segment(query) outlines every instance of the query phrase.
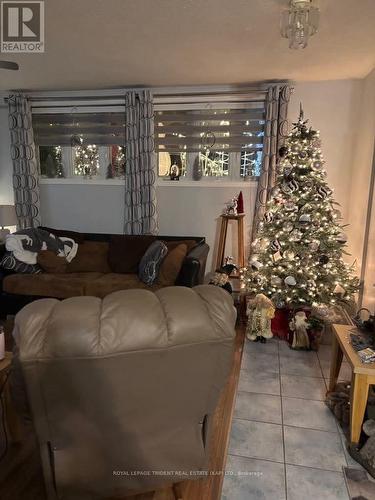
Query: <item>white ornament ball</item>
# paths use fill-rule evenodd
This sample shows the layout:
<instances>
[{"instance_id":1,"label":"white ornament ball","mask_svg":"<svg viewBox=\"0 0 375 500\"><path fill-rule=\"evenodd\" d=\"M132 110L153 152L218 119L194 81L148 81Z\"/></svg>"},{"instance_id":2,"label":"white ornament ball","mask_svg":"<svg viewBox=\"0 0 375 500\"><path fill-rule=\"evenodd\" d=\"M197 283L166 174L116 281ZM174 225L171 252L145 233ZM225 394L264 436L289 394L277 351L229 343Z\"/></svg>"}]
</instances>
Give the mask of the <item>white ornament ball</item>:
<instances>
[{"instance_id":1,"label":"white ornament ball","mask_svg":"<svg viewBox=\"0 0 375 500\"><path fill-rule=\"evenodd\" d=\"M299 223L304 225L305 224L309 224L311 221L311 215L309 214L302 214L299 218Z\"/></svg>"},{"instance_id":2,"label":"white ornament ball","mask_svg":"<svg viewBox=\"0 0 375 500\"><path fill-rule=\"evenodd\" d=\"M342 232L338 234L336 238L337 242L341 244L345 244L346 243L348 238L347 239L347 235L343 232Z\"/></svg>"},{"instance_id":3,"label":"white ornament ball","mask_svg":"<svg viewBox=\"0 0 375 500\"><path fill-rule=\"evenodd\" d=\"M297 282L296 283L296 279L292 276L287 276L284 281L285 284L289 286L295 286Z\"/></svg>"}]
</instances>

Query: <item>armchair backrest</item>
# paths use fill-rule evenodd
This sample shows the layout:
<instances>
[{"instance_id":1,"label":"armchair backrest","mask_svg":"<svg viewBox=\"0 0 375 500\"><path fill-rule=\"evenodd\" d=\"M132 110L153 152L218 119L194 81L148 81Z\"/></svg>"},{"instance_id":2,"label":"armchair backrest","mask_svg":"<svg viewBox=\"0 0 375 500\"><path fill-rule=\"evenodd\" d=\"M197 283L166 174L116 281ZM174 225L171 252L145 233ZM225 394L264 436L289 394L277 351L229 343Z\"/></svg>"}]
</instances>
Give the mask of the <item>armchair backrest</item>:
<instances>
[{"instance_id":1,"label":"armchair backrest","mask_svg":"<svg viewBox=\"0 0 375 500\"><path fill-rule=\"evenodd\" d=\"M38 436L49 497L97 498L120 494L130 490L150 488L169 481L184 479L177 475L165 475L164 471L202 471L206 465L206 444L210 420L231 365L233 346L235 315L232 298L221 289L208 284L193 288L171 287L162 289L155 293L144 290L129 290L112 293L103 299L83 296L63 300L45 299L31 303L17 314L15 330L19 338L20 359L26 382L36 430Z\"/></svg>"}]
</instances>

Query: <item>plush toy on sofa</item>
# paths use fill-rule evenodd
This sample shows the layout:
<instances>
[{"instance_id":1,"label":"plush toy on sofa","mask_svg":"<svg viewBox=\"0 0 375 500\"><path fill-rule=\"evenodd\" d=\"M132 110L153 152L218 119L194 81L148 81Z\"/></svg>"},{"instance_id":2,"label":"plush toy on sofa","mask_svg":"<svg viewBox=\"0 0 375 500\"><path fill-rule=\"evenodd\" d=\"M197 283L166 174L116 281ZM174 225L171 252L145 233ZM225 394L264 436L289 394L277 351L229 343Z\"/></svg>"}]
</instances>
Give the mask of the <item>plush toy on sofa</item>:
<instances>
[{"instance_id":1,"label":"plush toy on sofa","mask_svg":"<svg viewBox=\"0 0 375 500\"><path fill-rule=\"evenodd\" d=\"M265 343L267 339L274 337L271 330L271 320L274 316L275 312L275 308L271 300L263 294L257 294L255 298L248 303L247 308L248 324L247 322L246 334L247 338L252 341L258 341Z\"/></svg>"}]
</instances>

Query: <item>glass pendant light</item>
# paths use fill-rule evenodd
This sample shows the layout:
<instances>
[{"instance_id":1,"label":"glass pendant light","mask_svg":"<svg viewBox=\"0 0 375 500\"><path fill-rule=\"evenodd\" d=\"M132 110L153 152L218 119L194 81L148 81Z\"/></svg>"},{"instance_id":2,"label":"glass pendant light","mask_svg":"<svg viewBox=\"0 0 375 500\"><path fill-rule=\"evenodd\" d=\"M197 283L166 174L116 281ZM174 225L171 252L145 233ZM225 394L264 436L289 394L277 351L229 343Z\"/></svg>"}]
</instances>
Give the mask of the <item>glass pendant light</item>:
<instances>
[{"instance_id":1,"label":"glass pendant light","mask_svg":"<svg viewBox=\"0 0 375 500\"><path fill-rule=\"evenodd\" d=\"M319 9L313 5L313 0L290 0L290 4L289 9L282 12L281 19L281 35L285 38L289 38L289 48L294 49L306 48L310 36L314 35L317 31L319 22Z\"/></svg>"}]
</instances>

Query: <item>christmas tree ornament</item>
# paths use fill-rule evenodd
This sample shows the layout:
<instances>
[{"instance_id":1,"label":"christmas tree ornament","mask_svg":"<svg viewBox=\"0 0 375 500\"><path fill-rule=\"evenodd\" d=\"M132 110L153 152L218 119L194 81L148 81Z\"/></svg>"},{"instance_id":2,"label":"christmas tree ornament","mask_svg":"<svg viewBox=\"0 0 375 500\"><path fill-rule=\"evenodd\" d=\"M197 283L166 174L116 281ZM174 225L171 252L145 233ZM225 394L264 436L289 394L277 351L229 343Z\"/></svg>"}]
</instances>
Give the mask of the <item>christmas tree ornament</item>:
<instances>
[{"instance_id":1,"label":"christmas tree ornament","mask_svg":"<svg viewBox=\"0 0 375 500\"><path fill-rule=\"evenodd\" d=\"M336 241L341 244L345 244L347 241L347 236L344 232L340 232L336 237Z\"/></svg>"},{"instance_id":2,"label":"christmas tree ornament","mask_svg":"<svg viewBox=\"0 0 375 500\"><path fill-rule=\"evenodd\" d=\"M282 283L282 279L278 276L272 276L271 279L271 285L275 286L276 287L280 286Z\"/></svg>"},{"instance_id":3,"label":"christmas tree ornament","mask_svg":"<svg viewBox=\"0 0 375 500\"><path fill-rule=\"evenodd\" d=\"M281 146L279 149L279 154L280 158L282 158L287 155L288 151L288 147L284 146Z\"/></svg>"},{"instance_id":4,"label":"christmas tree ornament","mask_svg":"<svg viewBox=\"0 0 375 500\"><path fill-rule=\"evenodd\" d=\"M307 213L303 214L299 217L299 223L303 225L306 225L310 223L311 221L311 215Z\"/></svg>"},{"instance_id":5,"label":"christmas tree ornament","mask_svg":"<svg viewBox=\"0 0 375 500\"><path fill-rule=\"evenodd\" d=\"M298 153L300 151L301 147L302 146L298 143L295 143L291 145L291 151L294 153Z\"/></svg>"},{"instance_id":6,"label":"christmas tree ornament","mask_svg":"<svg viewBox=\"0 0 375 500\"><path fill-rule=\"evenodd\" d=\"M318 250L320 243L319 241L315 240L310 243L309 244L309 248L314 252L316 252Z\"/></svg>"},{"instance_id":7,"label":"christmas tree ornament","mask_svg":"<svg viewBox=\"0 0 375 500\"><path fill-rule=\"evenodd\" d=\"M258 260L258 256L254 255L250 260L250 264L253 269L258 270L262 267L262 263Z\"/></svg>"},{"instance_id":8,"label":"christmas tree ornament","mask_svg":"<svg viewBox=\"0 0 375 500\"><path fill-rule=\"evenodd\" d=\"M281 246L281 245L278 239L276 239L271 242L270 247L271 251L276 252L280 250Z\"/></svg>"},{"instance_id":9,"label":"christmas tree ornament","mask_svg":"<svg viewBox=\"0 0 375 500\"><path fill-rule=\"evenodd\" d=\"M319 259L320 264L324 265L328 263L329 261L329 257L326 255L322 255Z\"/></svg>"},{"instance_id":10,"label":"christmas tree ornament","mask_svg":"<svg viewBox=\"0 0 375 500\"><path fill-rule=\"evenodd\" d=\"M287 250L283 253L283 257L288 260L294 260L295 256L295 253L291 250Z\"/></svg>"},{"instance_id":11,"label":"christmas tree ornament","mask_svg":"<svg viewBox=\"0 0 375 500\"><path fill-rule=\"evenodd\" d=\"M286 307L286 305L285 301L284 301L280 299L276 299L276 308L278 309L282 309Z\"/></svg>"},{"instance_id":12,"label":"christmas tree ornament","mask_svg":"<svg viewBox=\"0 0 375 500\"><path fill-rule=\"evenodd\" d=\"M295 203L291 202L293 201L289 201L287 202L286 202L284 206L287 211L292 211L296 209L297 208L295 204Z\"/></svg>"},{"instance_id":13,"label":"christmas tree ornament","mask_svg":"<svg viewBox=\"0 0 375 500\"><path fill-rule=\"evenodd\" d=\"M288 276L284 279L284 283L289 286L295 286L297 283L296 279L292 276Z\"/></svg>"},{"instance_id":14,"label":"christmas tree ornament","mask_svg":"<svg viewBox=\"0 0 375 500\"><path fill-rule=\"evenodd\" d=\"M272 257L274 263L275 262L276 262L282 259L282 255L281 255L280 251L276 251L278 252L274 253Z\"/></svg>"},{"instance_id":15,"label":"christmas tree ornament","mask_svg":"<svg viewBox=\"0 0 375 500\"><path fill-rule=\"evenodd\" d=\"M290 180L292 181L285 182L282 184L281 189L284 194L291 194L298 190L299 189L299 185L297 181L295 180Z\"/></svg>"},{"instance_id":16,"label":"christmas tree ornament","mask_svg":"<svg viewBox=\"0 0 375 500\"><path fill-rule=\"evenodd\" d=\"M292 174L293 168L290 164L286 166L283 171L285 178L290 178L288 177Z\"/></svg>"},{"instance_id":17,"label":"christmas tree ornament","mask_svg":"<svg viewBox=\"0 0 375 500\"><path fill-rule=\"evenodd\" d=\"M248 321L246 329L246 335L249 340L256 341L266 342L266 339L272 338L273 336L271 329L271 320L274 316L275 312L275 308L271 300L263 294L257 294L255 299L248 301L247 310Z\"/></svg>"},{"instance_id":18,"label":"christmas tree ornament","mask_svg":"<svg viewBox=\"0 0 375 500\"><path fill-rule=\"evenodd\" d=\"M318 160L313 162L313 167L316 169L320 170L322 167L322 162Z\"/></svg>"},{"instance_id":19,"label":"christmas tree ornament","mask_svg":"<svg viewBox=\"0 0 375 500\"><path fill-rule=\"evenodd\" d=\"M289 232L293 230L294 229L294 225L293 223L288 221L283 224L283 229L285 232Z\"/></svg>"},{"instance_id":20,"label":"christmas tree ornament","mask_svg":"<svg viewBox=\"0 0 375 500\"><path fill-rule=\"evenodd\" d=\"M290 241L297 242L301 240L303 236L303 234L300 230L296 229L295 230L294 229L290 235Z\"/></svg>"},{"instance_id":21,"label":"christmas tree ornament","mask_svg":"<svg viewBox=\"0 0 375 500\"><path fill-rule=\"evenodd\" d=\"M307 151L302 150L302 151L299 152L299 155L298 155L301 160L305 160L308 156Z\"/></svg>"},{"instance_id":22,"label":"christmas tree ornament","mask_svg":"<svg viewBox=\"0 0 375 500\"><path fill-rule=\"evenodd\" d=\"M274 213L269 211L264 214L264 218L265 222L269 223L273 221L274 217Z\"/></svg>"},{"instance_id":23,"label":"christmas tree ornament","mask_svg":"<svg viewBox=\"0 0 375 500\"><path fill-rule=\"evenodd\" d=\"M331 190L326 186L319 186L317 189L317 193L318 195L321 199L325 199L331 194Z\"/></svg>"},{"instance_id":24,"label":"christmas tree ornament","mask_svg":"<svg viewBox=\"0 0 375 500\"><path fill-rule=\"evenodd\" d=\"M345 289L339 284L337 284L334 290L334 293L338 295L344 295L345 293Z\"/></svg>"}]
</instances>

